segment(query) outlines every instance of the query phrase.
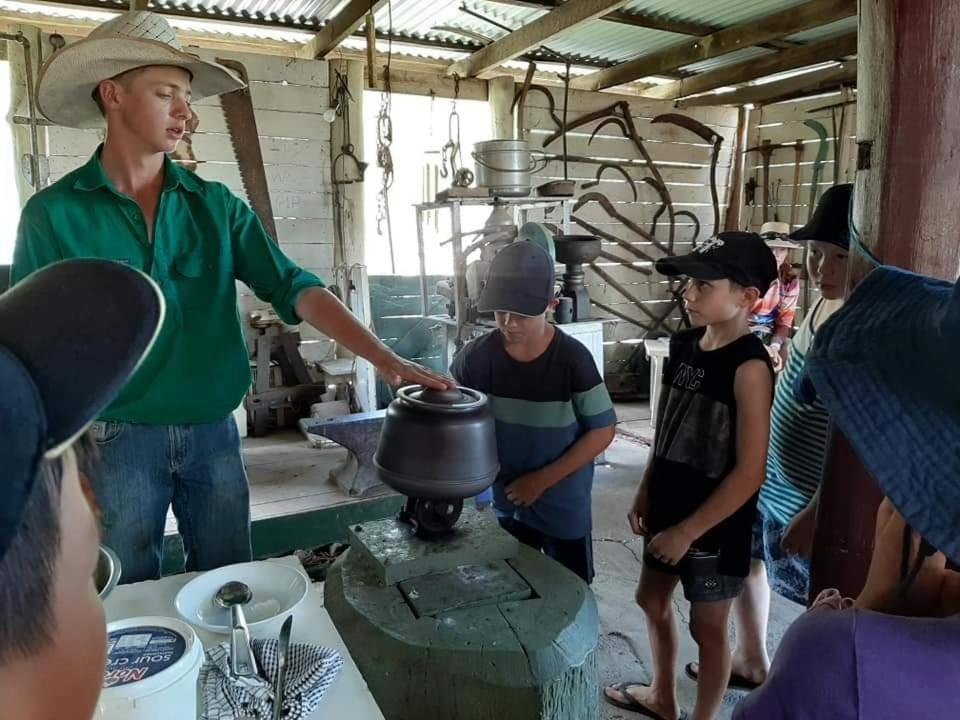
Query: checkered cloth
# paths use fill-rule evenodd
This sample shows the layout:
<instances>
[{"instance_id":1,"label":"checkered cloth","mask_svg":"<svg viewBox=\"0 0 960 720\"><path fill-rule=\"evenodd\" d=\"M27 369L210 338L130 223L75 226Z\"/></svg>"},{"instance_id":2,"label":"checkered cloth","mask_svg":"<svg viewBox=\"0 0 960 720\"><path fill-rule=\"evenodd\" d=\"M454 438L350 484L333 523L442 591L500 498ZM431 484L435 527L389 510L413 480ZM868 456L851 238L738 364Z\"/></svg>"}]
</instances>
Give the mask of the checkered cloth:
<instances>
[{"instance_id":1,"label":"checkered cloth","mask_svg":"<svg viewBox=\"0 0 960 720\"><path fill-rule=\"evenodd\" d=\"M260 673L258 677L238 678L230 676L229 643L219 644L206 650L206 661L200 673L200 683L204 704L202 720L238 720L249 717L259 720L273 720L274 688L278 668L277 661L278 640L252 640L252 647ZM317 707L342 666L343 659L335 649L303 644L291 644L289 648L285 681L284 705L282 717L286 720L300 720L309 716Z\"/></svg>"}]
</instances>

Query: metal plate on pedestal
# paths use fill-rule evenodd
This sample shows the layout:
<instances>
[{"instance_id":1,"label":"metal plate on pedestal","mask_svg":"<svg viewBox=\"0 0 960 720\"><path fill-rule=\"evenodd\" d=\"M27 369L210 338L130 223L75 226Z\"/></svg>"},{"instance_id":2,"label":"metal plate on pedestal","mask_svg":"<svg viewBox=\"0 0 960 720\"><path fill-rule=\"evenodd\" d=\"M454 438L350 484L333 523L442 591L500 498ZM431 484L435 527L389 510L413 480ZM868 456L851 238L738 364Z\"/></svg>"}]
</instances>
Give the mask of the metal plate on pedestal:
<instances>
[{"instance_id":1,"label":"metal plate on pedestal","mask_svg":"<svg viewBox=\"0 0 960 720\"><path fill-rule=\"evenodd\" d=\"M400 590L417 617L434 616L455 610L486 605L495 605L500 602L525 600L533 597L533 589L506 561L502 561L461 566L449 571L412 578L399 583Z\"/></svg>"}]
</instances>

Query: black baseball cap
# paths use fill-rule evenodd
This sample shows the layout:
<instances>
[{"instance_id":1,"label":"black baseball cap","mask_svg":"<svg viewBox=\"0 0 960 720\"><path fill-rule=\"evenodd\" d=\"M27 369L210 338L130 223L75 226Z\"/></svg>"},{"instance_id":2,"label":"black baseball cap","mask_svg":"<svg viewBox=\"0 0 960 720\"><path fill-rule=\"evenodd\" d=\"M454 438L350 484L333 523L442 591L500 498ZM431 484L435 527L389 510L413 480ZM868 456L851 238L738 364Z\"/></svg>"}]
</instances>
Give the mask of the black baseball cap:
<instances>
[{"instance_id":1,"label":"black baseball cap","mask_svg":"<svg viewBox=\"0 0 960 720\"><path fill-rule=\"evenodd\" d=\"M745 287L755 287L764 295L778 276L778 268L774 254L758 234L747 232L722 232L697 246L692 252L686 255L663 258L656 262L656 271L668 276L682 275L699 280L731 280Z\"/></svg>"},{"instance_id":2,"label":"black baseball cap","mask_svg":"<svg viewBox=\"0 0 960 720\"><path fill-rule=\"evenodd\" d=\"M117 395L151 347L164 318L164 301L158 286L145 274L110 260L79 259L56 263L37 271L0 296L0 457L3 463L0 472L0 562L16 536L42 460L60 457Z\"/></svg>"},{"instance_id":3,"label":"black baseball cap","mask_svg":"<svg viewBox=\"0 0 960 720\"><path fill-rule=\"evenodd\" d=\"M529 241L515 241L504 248L494 257L478 302L478 310L483 313L500 311L535 317L545 312L555 294L555 273L554 262L543 248Z\"/></svg>"},{"instance_id":4,"label":"black baseball cap","mask_svg":"<svg viewBox=\"0 0 960 720\"><path fill-rule=\"evenodd\" d=\"M848 183L832 186L821 197L813 215L808 223L791 234L791 239L801 242L810 241L818 241L832 244L845 249L849 249L851 238L849 222L854 185Z\"/></svg>"}]
</instances>

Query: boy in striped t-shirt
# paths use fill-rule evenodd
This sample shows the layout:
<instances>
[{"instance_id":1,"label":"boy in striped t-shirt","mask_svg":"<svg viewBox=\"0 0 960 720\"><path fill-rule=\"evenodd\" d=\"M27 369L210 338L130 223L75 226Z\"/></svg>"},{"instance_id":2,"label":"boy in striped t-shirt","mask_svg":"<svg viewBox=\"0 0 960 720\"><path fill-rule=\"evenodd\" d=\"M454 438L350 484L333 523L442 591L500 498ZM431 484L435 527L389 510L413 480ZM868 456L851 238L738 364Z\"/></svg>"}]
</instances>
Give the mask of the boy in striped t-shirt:
<instances>
[{"instance_id":1,"label":"boy in striped t-shirt","mask_svg":"<svg viewBox=\"0 0 960 720\"><path fill-rule=\"evenodd\" d=\"M498 329L471 342L455 357L450 371L460 384L488 394L495 418L500 471L494 486L494 509L502 526L521 541L550 556L590 583L593 578L591 499L594 460L614 439L616 418L612 402L593 359L587 348L546 321L546 312L554 306L554 263L542 247L520 240L507 246L494 259L478 304L481 312L494 312Z\"/></svg>"}]
</instances>

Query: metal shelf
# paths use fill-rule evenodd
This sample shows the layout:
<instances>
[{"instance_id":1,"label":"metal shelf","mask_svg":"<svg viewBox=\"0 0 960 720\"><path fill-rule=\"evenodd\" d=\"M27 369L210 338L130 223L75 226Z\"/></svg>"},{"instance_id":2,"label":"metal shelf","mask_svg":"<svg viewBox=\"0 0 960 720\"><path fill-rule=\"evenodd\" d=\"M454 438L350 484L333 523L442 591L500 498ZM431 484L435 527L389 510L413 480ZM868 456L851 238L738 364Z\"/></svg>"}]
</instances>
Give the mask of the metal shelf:
<instances>
[{"instance_id":1,"label":"metal shelf","mask_svg":"<svg viewBox=\"0 0 960 720\"><path fill-rule=\"evenodd\" d=\"M559 223L563 233L569 233L571 226L571 208L575 199L571 197L553 198L523 197L489 198L454 198L443 201L414 204L417 216L417 235L419 259L421 299L421 316L443 322L447 329L448 339L452 331L454 347L458 349L463 340L464 330L470 327L488 327L482 323L475 323L468 320L466 313L469 306L467 291L466 274L468 257L464 254L461 207L508 207L514 211L514 221L518 228L527 222L527 212L531 210L561 207L562 217ZM453 252L454 280L454 298L455 318L448 318L430 314L424 239L424 214L428 212L449 209L451 216L451 238L449 243Z\"/></svg>"}]
</instances>

